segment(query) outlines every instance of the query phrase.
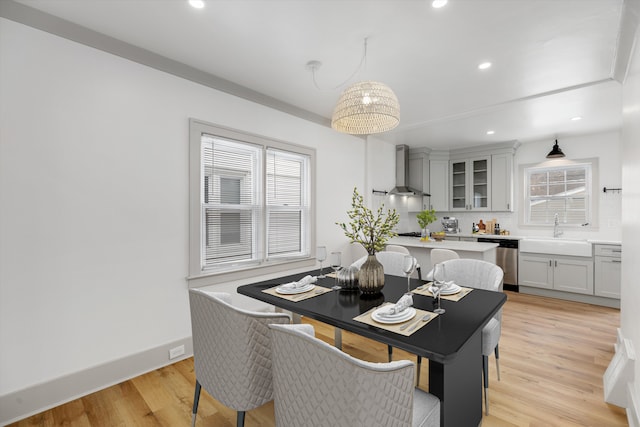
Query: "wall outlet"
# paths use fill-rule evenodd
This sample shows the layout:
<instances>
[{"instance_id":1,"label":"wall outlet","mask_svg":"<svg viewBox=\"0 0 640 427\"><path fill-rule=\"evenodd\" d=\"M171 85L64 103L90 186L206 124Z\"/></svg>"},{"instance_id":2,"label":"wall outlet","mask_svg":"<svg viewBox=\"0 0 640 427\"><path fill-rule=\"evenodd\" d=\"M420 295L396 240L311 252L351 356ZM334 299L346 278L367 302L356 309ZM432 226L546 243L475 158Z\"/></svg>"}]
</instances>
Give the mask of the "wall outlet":
<instances>
[{"instance_id":1,"label":"wall outlet","mask_svg":"<svg viewBox=\"0 0 640 427\"><path fill-rule=\"evenodd\" d=\"M169 360L174 359L184 354L185 354L185 347L184 345L180 345L180 346L173 348L169 350Z\"/></svg>"}]
</instances>

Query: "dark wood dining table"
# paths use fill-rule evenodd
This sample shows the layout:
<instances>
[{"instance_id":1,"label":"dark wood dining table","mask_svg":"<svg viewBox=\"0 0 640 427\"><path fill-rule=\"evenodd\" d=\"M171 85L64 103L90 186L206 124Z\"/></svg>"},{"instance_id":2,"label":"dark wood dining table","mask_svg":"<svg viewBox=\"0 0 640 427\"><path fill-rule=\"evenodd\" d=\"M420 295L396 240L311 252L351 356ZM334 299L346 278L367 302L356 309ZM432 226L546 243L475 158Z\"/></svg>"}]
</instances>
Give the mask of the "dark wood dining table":
<instances>
[{"instance_id":1,"label":"dark wood dining table","mask_svg":"<svg viewBox=\"0 0 640 427\"><path fill-rule=\"evenodd\" d=\"M441 426L454 427L467 427L478 426L482 420L482 371L481 330L506 302L506 295L498 292L475 289L459 301L442 300L442 306L446 311L409 336L402 335L354 320L359 315L387 301L396 302L407 290L407 278L385 275L385 285L380 294L373 295L363 294L357 290L337 290L298 301L290 301L261 291L278 285L298 280L307 274L319 275L317 270L240 286L237 292L283 309L392 346L429 359L429 392L441 399ZM413 307L431 311L435 308L432 297L413 294ZM334 285L334 278L318 279L317 285L329 288ZM425 283L416 279L411 279L411 289Z\"/></svg>"}]
</instances>

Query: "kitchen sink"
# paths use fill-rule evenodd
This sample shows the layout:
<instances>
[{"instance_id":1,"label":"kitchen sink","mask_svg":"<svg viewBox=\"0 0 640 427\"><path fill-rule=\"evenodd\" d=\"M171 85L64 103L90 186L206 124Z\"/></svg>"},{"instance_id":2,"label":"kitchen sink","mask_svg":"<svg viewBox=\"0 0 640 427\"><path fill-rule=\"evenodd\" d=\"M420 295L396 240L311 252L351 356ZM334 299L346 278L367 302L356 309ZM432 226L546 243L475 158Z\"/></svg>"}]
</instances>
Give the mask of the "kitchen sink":
<instances>
[{"instance_id":1,"label":"kitchen sink","mask_svg":"<svg viewBox=\"0 0 640 427\"><path fill-rule=\"evenodd\" d=\"M526 238L521 240L520 239L519 248L520 252L525 253L536 253L558 255L576 256L583 257L592 257L592 244L585 240L579 240L551 238Z\"/></svg>"}]
</instances>

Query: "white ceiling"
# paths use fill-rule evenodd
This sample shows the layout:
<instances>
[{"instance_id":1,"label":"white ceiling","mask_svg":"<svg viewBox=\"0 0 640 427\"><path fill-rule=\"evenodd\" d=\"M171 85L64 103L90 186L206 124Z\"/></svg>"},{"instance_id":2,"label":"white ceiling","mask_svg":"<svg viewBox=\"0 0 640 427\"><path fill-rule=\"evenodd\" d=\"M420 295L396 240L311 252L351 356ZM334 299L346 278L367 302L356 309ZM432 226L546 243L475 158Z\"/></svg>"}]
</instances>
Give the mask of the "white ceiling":
<instances>
[{"instance_id":1,"label":"white ceiling","mask_svg":"<svg viewBox=\"0 0 640 427\"><path fill-rule=\"evenodd\" d=\"M206 0L205 9L195 10L184 0L18 0L23 4L177 61L327 119L345 84L364 79L379 80L393 88L401 103L401 123L397 129L379 136L391 142L441 149L472 146L513 140L528 141L551 139L620 128L621 120L621 86L614 77L624 75L628 54L618 47L623 33L623 0L452 0L442 9L432 9L430 0ZM369 39L366 66L350 79L361 59L365 37ZM311 59L323 62L315 74L317 88L306 65ZM481 72L476 65L489 60L494 66ZM583 116L581 121L571 121L573 116ZM495 134L485 135L490 128Z\"/></svg>"}]
</instances>

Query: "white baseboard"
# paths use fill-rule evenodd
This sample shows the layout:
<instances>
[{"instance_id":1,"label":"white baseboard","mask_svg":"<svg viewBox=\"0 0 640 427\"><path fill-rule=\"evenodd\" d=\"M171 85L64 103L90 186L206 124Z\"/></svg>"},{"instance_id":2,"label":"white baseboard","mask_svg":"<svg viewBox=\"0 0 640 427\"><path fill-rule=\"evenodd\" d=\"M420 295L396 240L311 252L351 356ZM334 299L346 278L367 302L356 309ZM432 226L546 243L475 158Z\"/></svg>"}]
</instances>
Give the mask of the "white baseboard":
<instances>
[{"instance_id":1,"label":"white baseboard","mask_svg":"<svg viewBox=\"0 0 640 427\"><path fill-rule=\"evenodd\" d=\"M191 336L151 349L81 371L77 372L0 396L0 425L3 426L89 394L192 356L193 348ZM169 350L184 344L185 354L169 361Z\"/></svg>"},{"instance_id":2,"label":"white baseboard","mask_svg":"<svg viewBox=\"0 0 640 427\"><path fill-rule=\"evenodd\" d=\"M636 363L635 350L633 344L630 340L624 338L619 328L618 331L618 336L616 344L616 352L603 376L604 401L623 408L629 408L628 384L633 381L635 374L635 361Z\"/></svg>"},{"instance_id":3,"label":"white baseboard","mask_svg":"<svg viewBox=\"0 0 640 427\"><path fill-rule=\"evenodd\" d=\"M635 392L634 383L630 382L628 385L628 400L627 415L629 427L640 427L640 402L636 393Z\"/></svg>"},{"instance_id":4,"label":"white baseboard","mask_svg":"<svg viewBox=\"0 0 640 427\"><path fill-rule=\"evenodd\" d=\"M519 285L519 291L520 293L566 300L571 301L620 309L620 300L618 299L610 298L560 291L527 286Z\"/></svg>"}]
</instances>

